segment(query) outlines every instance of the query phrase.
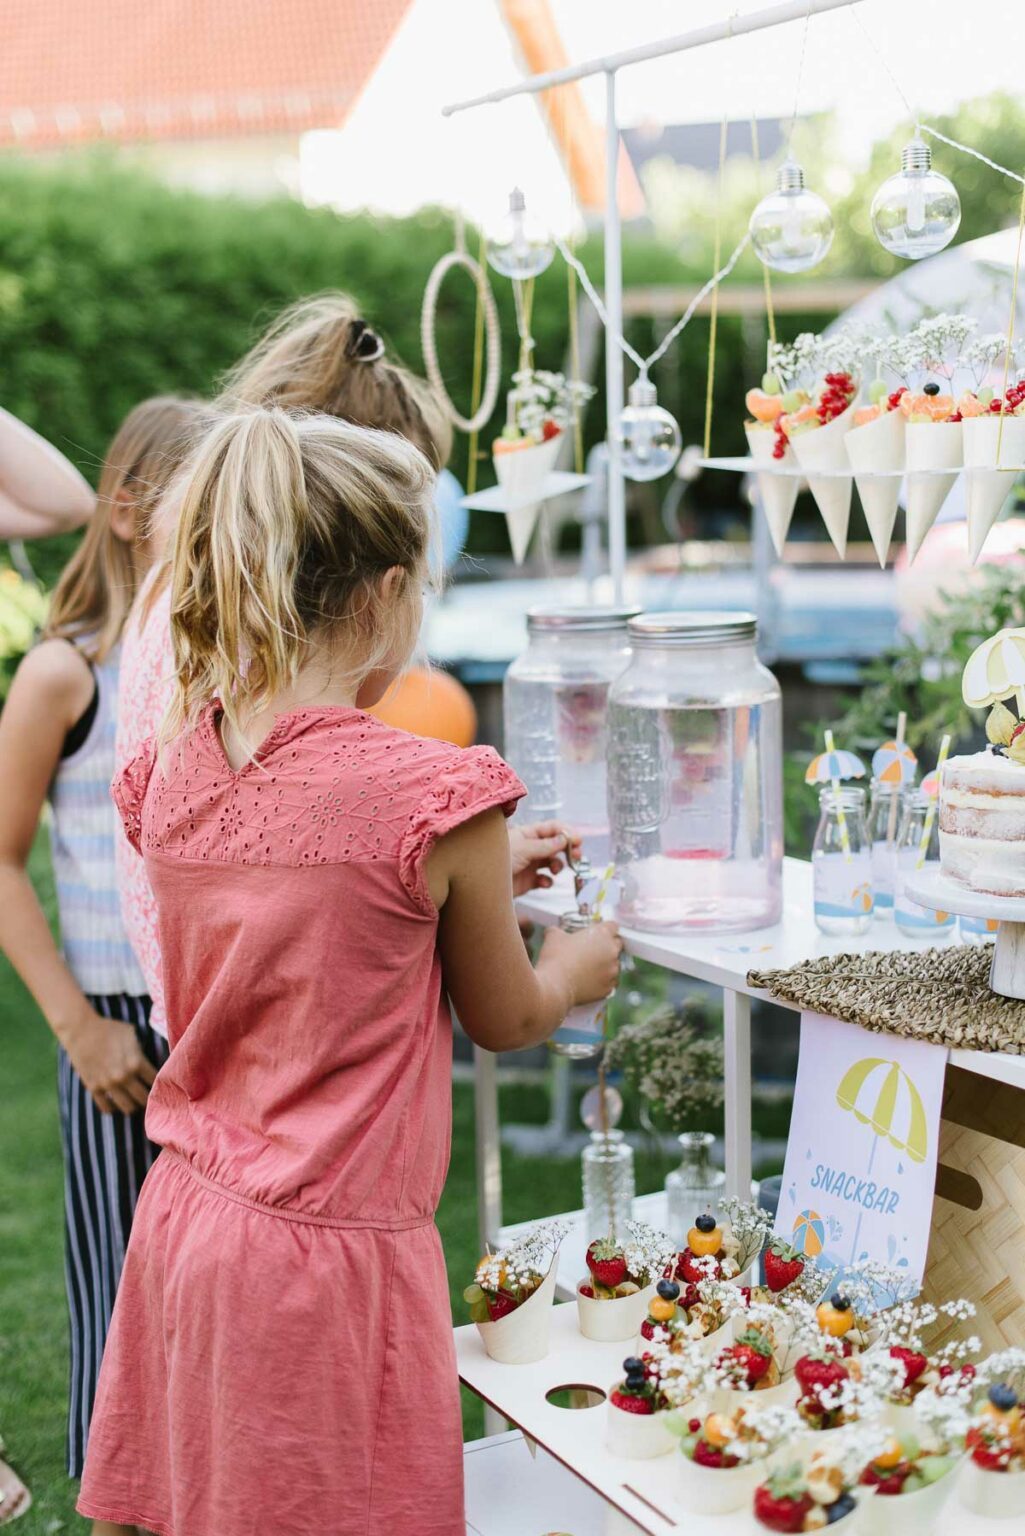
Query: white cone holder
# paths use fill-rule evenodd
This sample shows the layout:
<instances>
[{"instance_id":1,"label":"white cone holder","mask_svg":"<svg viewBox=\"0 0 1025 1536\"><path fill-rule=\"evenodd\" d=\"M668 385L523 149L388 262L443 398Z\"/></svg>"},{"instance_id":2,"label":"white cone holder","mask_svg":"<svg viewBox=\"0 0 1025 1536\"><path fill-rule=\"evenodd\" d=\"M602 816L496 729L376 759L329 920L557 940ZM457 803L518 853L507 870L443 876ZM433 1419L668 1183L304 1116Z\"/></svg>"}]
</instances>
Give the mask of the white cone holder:
<instances>
[{"instance_id":1,"label":"white cone holder","mask_svg":"<svg viewBox=\"0 0 1025 1536\"><path fill-rule=\"evenodd\" d=\"M914 1404L902 1404L887 1402L884 1406L882 1415L886 1425L898 1438L910 1436L920 1440L923 1438L921 1425Z\"/></svg>"},{"instance_id":2,"label":"white cone holder","mask_svg":"<svg viewBox=\"0 0 1025 1536\"><path fill-rule=\"evenodd\" d=\"M589 1276L578 1282L576 1297L580 1330L584 1337L602 1343L632 1341L639 1333L640 1328L647 1316L649 1302L656 1293L656 1284L651 1285L625 1297L609 1299L597 1299L581 1295L580 1286L592 1283Z\"/></svg>"},{"instance_id":3,"label":"white cone holder","mask_svg":"<svg viewBox=\"0 0 1025 1536\"><path fill-rule=\"evenodd\" d=\"M892 410L865 424L852 427L844 439L845 450L855 474L855 481L880 566L885 566L899 504L901 482L899 476L905 461L905 418L899 410Z\"/></svg>"},{"instance_id":4,"label":"white cone holder","mask_svg":"<svg viewBox=\"0 0 1025 1536\"><path fill-rule=\"evenodd\" d=\"M633 1414L618 1407L609 1401L607 1405L606 1432L606 1445L613 1455L633 1460L649 1460L668 1453L678 1446L678 1440L665 1426L666 1411L645 1415Z\"/></svg>"},{"instance_id":5,"label":"white cone holder","mask_svg":"<svg viewBox=\"0 0 1025 1536\"><path fill-rule=\"evenodd\" d=\"M533 1363L542 1359L548 1354L551 1316L556 1282L557 1261L554 1257L549 1271L539 1288L521 1305L504 1317L494 1321L478 1322L476 1326L489 1356L500 1363L513 1365Z\"/></svg>"},{"instance_id":6,"label":"white cone holder","mask_svg":"<svg viewBox=\"0 0 1025 1536\"><path fill-rule=\"evenodd\" d=\"M504 508L514 559L517 564L523 563L544 497L544 485L557 460L562 440L562 432L546 441L492 455L497 481L503 493Z\"/></svg>"},{"instance_id":7,"label":"white cone holder","mask_svg":"<svg viewBox=\"0 0 1025 1536\"><path fill-rule=\"evenodd\" d=\"M853 401L842 414L825 425L798 432L792 440L792 446L798 463L808 479L809 488L815 500L837 553L843 559L846 551L853 483L844 440L851 427L854 411Z\"/></svg>"},{"instance_id":8,"label":"white cone holder","mask_svg":"<svg viewBox=\"0 0 1025 1536\"><path fill-rule=\"evenodd\" d=\"M1002 435L1000 417L988 415L967 419L962 423L964 463L966 474L968 531L970 557L973 564L977 562L987 537L1011 491L1025 461L1025 417L1012 416L1004 417Z\"/></svg>"},{"instance_id":9,"label":"white cone holder","mask_svg":"<svg viewBox=\"0 0 1025 1536\"><path fill-rule=\"evenodd\" d=\"M799 479L797 475L784 475L777 473L756 473L759 502L766 519L774 548L778 557L783 558L785 543L799 491ZM751 458L758 464L798 470L797 461L792 449L788 446L782 459L773 458L776 435L771 427L755 427L744 425Z\"/></svg>"},{"instance_id":10,"label":"white cone holder","mask_svg":"<svg viewBox=\"0 0 1025 1536\"><path fill-rule=\"evenodd\" d=\"M1020 1522L1018 1529L1025 1528L1025 1471L1013 1472L998 1472L981 1468L969 1457L959 1479L958 1492L960 1502L971 1512L984 1518L996 1520L1016 1520Z\"/></svg>"},{"instance_id":11,"label":"white cone holder","mask_svg":"<svg viewBox=\"0 0 1025 1536\"><path fill-rule=\"evenodd\" d=\"M907 479L906 508L906 541L909 560L914 560L956 480L962 464L963 449L962 424L948 422L908 423L905 430L905 444Z\"/></svg>"},{"instance_id":12,"label":"white cone holder","mask_svg":"<svg viewBox=\"0 0 1025 1536\"><path fill-rule=\"evenodd\" d=\"M958 1471L955 1463L954 1468L938 1481L912 1493L891 1495L876 1493L870 1504L870 1536L930 1536L935 1531L936 1523L958 1480Z\"/></svg>"},{"instance_id":13,"label":"white cone holder","mask_svg":"<svg viewBox=\"0 0 1025 1536\"><path fill-rule=\"evenodd\" d=\"M735 1468L713 1468L702 1466L680 1453L679 1460L680 1501L686 1507L710 1515L731 1513L749 1506L756 1488L767 1476L768 1461L743 1462Z\"/></svg>"}]
</instances>

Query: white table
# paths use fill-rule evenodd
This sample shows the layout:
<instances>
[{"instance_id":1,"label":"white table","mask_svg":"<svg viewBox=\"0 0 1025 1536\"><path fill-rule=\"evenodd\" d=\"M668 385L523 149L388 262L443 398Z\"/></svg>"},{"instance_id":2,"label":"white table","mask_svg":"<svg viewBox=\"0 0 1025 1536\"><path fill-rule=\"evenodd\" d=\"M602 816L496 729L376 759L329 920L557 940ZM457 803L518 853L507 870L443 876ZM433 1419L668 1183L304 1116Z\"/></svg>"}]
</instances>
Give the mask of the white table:
<instances>
[{"instance_id":1,"label":"white table","mask_svg":"<svg viewBox=\"0 0 1025 1536\"><path fill-rule=\"evenodd\" d=\"M547 1536L555 1531L571 1536L643 1536L639 1526L616 1513L602 1497L546 1451L515 1430L464 1444L464 1463L467 1536Z\"/></svg>"},{"instance_id":2,"label":"white table","mask_svg":"<svg viewBox=\"0 0 1025 1536\"><path fill-rule=\"evenodd\" d=\"M712 935L696 930L677 937L624 929L627 950L630 954L724 990L725 1159L728 1194L749 1191L751 1180L751 1115L750 1006L752 997L765 996L747 985L748 970L786 969L811 958L836 954L902 950L920 947L900 933L891 919L875 920L868 933L860 937L826 938L814 926L811 863L788 858L784 862L782 921L770 928L737 935ZM502 1200L496 1059L492 1054L475 1049L476 1153L479 1233L482 1245L498 1243L502 1226ZM1025 1057L957 1049L948 1054L953 1065L1025 1089ZM550 891L532 893L518 902L521 913L536 923L550 924L573 905L570 880L564 873Z\"/></svg>"}]
</instances>

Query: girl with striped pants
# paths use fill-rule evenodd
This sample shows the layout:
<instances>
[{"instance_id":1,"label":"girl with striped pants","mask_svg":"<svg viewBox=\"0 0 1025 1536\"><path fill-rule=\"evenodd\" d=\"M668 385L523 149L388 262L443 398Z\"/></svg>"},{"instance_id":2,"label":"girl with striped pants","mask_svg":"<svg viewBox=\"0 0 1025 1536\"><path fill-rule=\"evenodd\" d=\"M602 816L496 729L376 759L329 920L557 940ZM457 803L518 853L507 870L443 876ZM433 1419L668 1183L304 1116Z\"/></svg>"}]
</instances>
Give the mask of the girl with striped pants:
<instances>
[{"instance_id":1,"label":"girl with striped pants","mask_svg":"<svg viewBox=\"0 0 1025 1536\"><path fill-rule=\"evenodd\" d=\"M183 461L203 408L191 401L163 396L133 409L115 437L101 472L97 503L86 534L55 589L45 636L21 663L0 718L0 945L33 995L58 1041L58 1088L65 1171L66 1275L70 1320L71 1379L68 1424L68 1474L81 1475L96 1383L132 1218L141 1183L158 1150L145 1136L143 1111L152 1081L167 1055L167 1042L150 1029L146 985L121 923L114 864L115 810L110 796L117 712L118 656L122 625L147 565L149 515ZM41 811L48 798L52 814L51 841L61 932L58 950L25 868Z\"/></svg>"}]
</instances>

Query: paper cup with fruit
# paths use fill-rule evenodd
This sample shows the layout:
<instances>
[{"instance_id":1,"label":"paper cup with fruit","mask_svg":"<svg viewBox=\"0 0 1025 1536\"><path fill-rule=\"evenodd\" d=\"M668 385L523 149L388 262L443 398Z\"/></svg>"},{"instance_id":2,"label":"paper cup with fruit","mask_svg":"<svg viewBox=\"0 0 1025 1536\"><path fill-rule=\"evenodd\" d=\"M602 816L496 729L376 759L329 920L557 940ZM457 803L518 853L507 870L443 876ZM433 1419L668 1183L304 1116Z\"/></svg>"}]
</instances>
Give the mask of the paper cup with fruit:
<instances>
[{"instance_id":1,"label":"paper cup with fruit","mask_svg":"<svg viewBox=\"0 0 1025 1536\"><path fill-rule=\"evenodd\" d=\"M967 496L967 515L970 556L974 564L978 559L987 537L1025 464L1025 384L1014 384L1008 391L1003 403L997 398L988 401L969 391L957 402L962 418L963 451Z\"/></svg>"},{"instance_id":2,"label":"paper cup with fruit","mask_svg":"<svg viewBox=\"0 0 1025 1536\"><path fill-rule=\"evenodd\" d=\"M628 1459L652 1459L672 1451L678 1441L666 1424L671 1405L663 1389L661 1362L656 1354L648 1352L638 1356L630 1356L623 1361L624 1376L608 1392L606 1426L606 1445L613 1454Z\"/></svg>"},{"instance_id":3,"label":"paper cup with fruit","mask_svg":"<svg viewBox=\"0 0 1025 1536\"><path fill-rule=\"evenodd\" d=\"M797 1387L792 1372L786 1372L781 1366L778 1353L778 1342L774 1332L775 1317L771 1309L754 1304L748 1309L747 1325L734 1342L726 1344L715 1356L712 1365L717 1385L714 1398L715 1408L729 1414L747 1402L791 1405L796 1401Z\"/></svg>"},{"instance_id":4,"label":"paper cup with fruit","mask_svg":"<svg viewBox=\"0 0 1025 1536\"><path fill-rule=\"evenodd\" d=\"M586 1258L588 1274L578 1282L576 1294L580 1331L586 1337L599 1342L624 1342L637 1336L649 1312L649 1305L656 1296L656 1286L674 1259L674 1246L667 1236L642 1223L628 1223L628 1240L622 1244L612 1235L590 1243Z\"/></svg>"},{"instance_id":5,"label":"paper cup with fruit","mask_svg":"<svg viewBox=\"0 0 1025 1536\"><path fill-rule=\"evenodd\" d=\"M569 1224L555 1221L539 1225L501 1252L485 1255L478 1265L474 1281L463 1293L488 1355L497 1361L511 1365L532 1363L544 1358L549 1350L550 1321L556 1281L558 1248Z\"/></svg>"},{"instance_id":6,"label":"paper cup with fruit","mask_svg":"<svg viewBox=\"0 0 1025 1536\"><path fill-rule=\"evenodd\" d=\"M952 396L930 381L921 392L903 391L899 407L905 418L905 458L907 474L906 505L906 540L909 559L914 560L956 480L963 461L962 419Z\"/></svg>"},{"instance_id":7,"label":"paper cup with fruit","mask_svg":"<svg viewBox=\"0 0 1025 1536\"><path fill-rule=\"evenodd\" d=\"M973 1513L992 1520L1018 1520L1025 1529L1025 1403L1013 1385L1002 1381L990 1385L981 1405L974 1415L966 1439L968 1458L959 1483L960 1501ZM1025 1375L1025 1350L1012 1351L1020 1357Z\"/></svg>"},{"instance_id":8,"label":"paper cup with fruit","mask_svg":"<svg viewBox=\"0 0 1025 1536\"><path fill-rule=\"evenodd\" d=\"M751 1403L728 1414L720 1411L690 1416L685 1408L670 1414L669 1427L680 1433L679 1478L682 1502L690 1509L706 1514L725 1514L749 1507L756 1487L765 1480L770 1457L796 1432L796 1417L790 1409L755 1405Z\"/></svg>"},{"instance_id":9,"label":"paper cup with fruit","mask_svg":"<svg viewBox=\"0 0 1025 1536\"><path fill-rule=\"evenodd\" d=\"M750 1292L732 1282L708 1278L696 1283L664 1279L657 1284L655 1296L649 1301L648 1314L641 1326L641 1343L663 1340L673 1349L694 1348L707 1359L733 1339L749 1304Z\"/></svg>"},{"instance_id":10,"label":"paper cup with fruit","mask_svg":"<svg viewBox=\"0 0 1025 1536\"><path fill-rule=\"evenodd\" d=\"M875 1453L861 1475L861 1485L874 1489L871 1530L875 1536L921 1536L933 1530L945 1503L954 1490L957 1471L964 1459L964 1443L970 1420L962 1393L928 1392L919 1399L918 1411L923 1427L922 1439L908 1435L894 1436L880 1452Z\"/></svg>"},{"instance_id":11,"label":"paper cup with fruit","mask_svg":"<svg viewBox=\"0 0 1025 1536\"><path fill-rule=\"evenodd\" d=\"M742 1276L756 1260L771 1237L772 1216L750 1202L728 1199L723 1204L724 1217L720 1222L707 1211L698 1215L688 1233L686 1246L678 1254L675 1278L684 1284L697 1284L706 1279L732 1280Z\"/></svg>"},{"instance_id":12,"label":"paper cup with fruit","mask_svg":"<svg viewBox=\"0 0 1025 1536\"><path fill-rule=\"evenodd\" d=\"M876 554L881 566L885 566L900 500L901 476L905 462L905 418L899 407L900 391L889 393L885 383L877 379L870 388L870 404L854 409L851 428L844 440L844 447L852 469Z\"/></svg>"},{"instance_id":13,"label":"paper cup with fruit","mask_svg":"<svg viewBox=\"0 0 1025 1536\"><path fill-rule=\"evenodd\" d=\"M793 1462L772 1472L755 1488L753 1510L756 1530L793 1533L823 1530L848 1533L854 1528L859 1506L859 1488L857 1482L843 1467L819 1451L810 1463Z\"/></svg>"},{"instance_id":14,"label":"paper cup with fruit","mask_svg":"<svg viewBox=\"0 0 1025 1536\"><path fill-rule=\"evenodd\" d=\"M783 418L783 427L824 521L831 540L841 560L845 556L849 524L853 479L844 441L853 424L856 383L849 371L828 372L811 400Z\"/></svg>"},{"instance_id":15,"label":"paper cup with fruit","mask_svg":"<svg viewBox=\"0 0 1025 1536\"><path fill-rule=\"evenodd\" d=\"M930 1347L929 1336L938 1326L947 1329L951 1323L966 1323L975 1316L976 1307L964 1298L937 1304L907 1299L880 1312L878 1320L879 1336L877 1344L865 1358L866 1370L871 1372L876 1390L884 1406L884 1416L894 1433L920 1435L923 1429L916 1407L922 1395L939 1389L947 1393L971 1392L976 1370L969 1357L977 1355L982 1345L976 1336L955 1336L941 1346Z\"/></svg>"},{"instance_id":16,"label":"paper cup with fruit","mask_svg":"<svg viewBox=\"0 0 1025 1536\"><path fill-rule=\"evenodd\" d=\"M799 490L799 476L796 458L781 425L782 418L787 409L798 409L807 397L797 390L784 395L778 377L768 372L762 380L762 388L749 390L745 401L749 415L744 427L750 454L756 466L756 480L760 504L765 516L776 553L781 559Z\"/></svg>"}]
</instances>

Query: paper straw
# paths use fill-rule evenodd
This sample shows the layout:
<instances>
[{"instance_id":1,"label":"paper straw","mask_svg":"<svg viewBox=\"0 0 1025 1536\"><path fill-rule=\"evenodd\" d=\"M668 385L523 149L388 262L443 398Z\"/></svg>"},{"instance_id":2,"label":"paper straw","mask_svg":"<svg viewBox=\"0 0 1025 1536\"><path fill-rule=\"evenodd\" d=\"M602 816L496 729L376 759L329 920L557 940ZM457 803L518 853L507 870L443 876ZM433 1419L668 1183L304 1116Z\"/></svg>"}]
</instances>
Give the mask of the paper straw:
<instances>
[{"instance_id":1,"label":"paper straw","mask_svg":"<svg viewBox=\"0 0 1025 1536\"><path fill-rule=\"evenodd\" d=\"M608 893L608 889L615 871L615 863L609 863L602 874L598 891L595 900L591 921L598 922L602 921L602 908Z\"/></svg>"},{"instance_id":2,"label":"paper straw","mask_svg":"<svg viewBox=\"0 0 1025 1536\"><path fill-rule=\"evenodd\" d=\"M895 843L897 815L903 781L903 773L901 769L901 779L891 800L887 831L887 844L891 846ZM906 712L901 711L898 716L896 743L898 756L905 744L907 716Z\"/></svg>"},{"instance_id":3,"label":"paper straw","mask_svg":"<svg viewBox=\"0 0 1025 1536\"><path fill-rule=\"evenodd\" d=\"M831 786L834 793L838 824L840 832L842 849L846 860L850 861L852 857L846 819L841 797L840 781L837 777L831 775ZM833 754L835 750L834 740L832 731L828 729L824 733L826 749L828 754Z\"/></svg>"},{"instance_id":4,"label":"paper straw","mask_svg":"<svg viewBox=\"0 0 1025 1536\"><path fill-rule=\"evenodd\" d=\"M927 854L939 796L939 782L936 797L930 801L927 811L916 865L916 869L921 869L926 861ZM936 774L940 775L948 754L951 740L951 735L945 734L941 741L936 769Z\"/></svg>"}]
</instances>

